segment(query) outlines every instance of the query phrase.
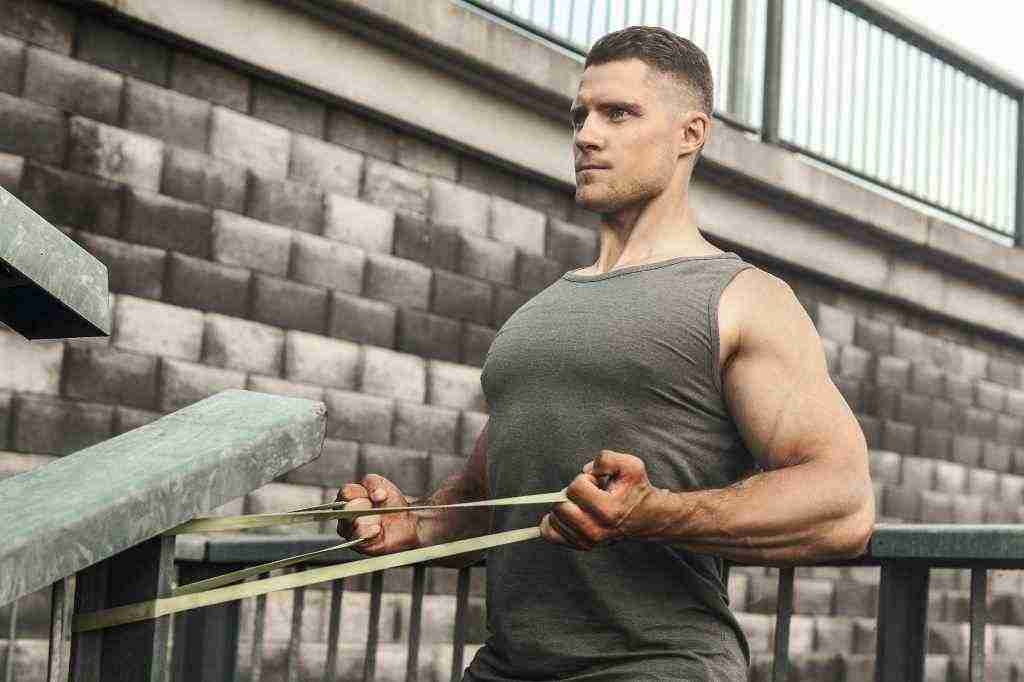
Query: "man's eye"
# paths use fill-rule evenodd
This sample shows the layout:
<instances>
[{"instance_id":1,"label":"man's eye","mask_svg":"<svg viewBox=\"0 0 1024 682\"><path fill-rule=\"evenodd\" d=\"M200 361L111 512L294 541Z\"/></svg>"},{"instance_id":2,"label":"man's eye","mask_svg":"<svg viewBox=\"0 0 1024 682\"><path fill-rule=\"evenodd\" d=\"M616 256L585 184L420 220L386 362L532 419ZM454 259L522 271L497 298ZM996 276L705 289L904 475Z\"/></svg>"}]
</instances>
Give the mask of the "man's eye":
<instances>
[{"instance_id":1,"label":"man's eye","mask_svg":"<svg viewBox=\"0 0 1024 682\"><path fill-rule=\"evenodd\" d=\"M615 113L629 113L625 111L627 110L621 109L613 109L612 112L613 117Z\"/></svg>"}]
</instances>

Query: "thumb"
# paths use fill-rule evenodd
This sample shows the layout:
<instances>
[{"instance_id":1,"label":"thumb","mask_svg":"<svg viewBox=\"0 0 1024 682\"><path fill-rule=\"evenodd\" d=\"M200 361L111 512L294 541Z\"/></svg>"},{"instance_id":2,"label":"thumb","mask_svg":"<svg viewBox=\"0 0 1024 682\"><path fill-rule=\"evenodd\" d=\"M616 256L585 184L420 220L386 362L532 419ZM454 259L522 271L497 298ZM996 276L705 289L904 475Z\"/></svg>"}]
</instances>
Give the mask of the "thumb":
<instances>
[{"instance_id":1,"label":"thumb","mask_svg":"<svg viewBox=\"0 0 1024 682\"><path fill-rule=\"evenodd\" d=\"M398 506L404 500L399 489L391 481L377 474L369 474L365 479L363 484L366 489L372 502L376 505L384 504L386 506Z\"/></svg>"}]
</instances>

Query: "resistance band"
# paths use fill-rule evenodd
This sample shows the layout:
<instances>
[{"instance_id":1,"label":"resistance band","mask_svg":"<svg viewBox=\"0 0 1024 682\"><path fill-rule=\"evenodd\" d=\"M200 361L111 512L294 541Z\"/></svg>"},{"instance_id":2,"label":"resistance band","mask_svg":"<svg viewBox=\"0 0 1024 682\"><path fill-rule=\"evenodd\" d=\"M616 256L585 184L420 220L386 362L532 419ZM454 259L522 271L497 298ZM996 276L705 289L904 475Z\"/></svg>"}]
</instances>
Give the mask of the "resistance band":
<instances>
[{"instance_id":1,"label":"resistance band","mask_svg":"<svg viewBox=\"0 0 1024 682\"><path fill-rule=\"evenodd\" d=\"M171 596L94 612L77 614L72 625L72 632L83 632L149 619L202 607L377 571L495 547L541 537L540 527L536 526L423 547L345 563L330 565L233 585L251 576L303 562L314 556L354 545L369 538L358 538L328 548L259 565L174 588ZM226 517L201 517L172 528L167 534L231 530L308 522L431 509L455 509L564 502L568 500L564 489L557 492L446 505L430 505L349 510L336 508L346 503L332 503L290 512Z\"/></svg>"}]
</instances>

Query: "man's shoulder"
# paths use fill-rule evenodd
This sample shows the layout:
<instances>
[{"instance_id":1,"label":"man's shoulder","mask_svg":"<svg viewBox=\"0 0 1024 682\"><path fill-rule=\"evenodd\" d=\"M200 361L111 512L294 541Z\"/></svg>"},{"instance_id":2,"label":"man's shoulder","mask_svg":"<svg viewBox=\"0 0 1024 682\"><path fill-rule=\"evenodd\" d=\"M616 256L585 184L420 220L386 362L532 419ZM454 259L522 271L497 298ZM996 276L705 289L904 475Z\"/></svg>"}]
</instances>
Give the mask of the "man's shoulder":
<instances>
[{"instance_id":1,"label":"man's shoulder","mask_svg":"<svg viewBox=\"0 0 1024 682\"><path fill-rule=\"evenodd\" d=\"M723 362L736 351L745 340L749 342L768 334L773 335L795 325L805 325L809 319L793 290L784 280L755 266L750 266L737 273L722 291L718 306L718 322Z\"/></svg>"}]
</instances>

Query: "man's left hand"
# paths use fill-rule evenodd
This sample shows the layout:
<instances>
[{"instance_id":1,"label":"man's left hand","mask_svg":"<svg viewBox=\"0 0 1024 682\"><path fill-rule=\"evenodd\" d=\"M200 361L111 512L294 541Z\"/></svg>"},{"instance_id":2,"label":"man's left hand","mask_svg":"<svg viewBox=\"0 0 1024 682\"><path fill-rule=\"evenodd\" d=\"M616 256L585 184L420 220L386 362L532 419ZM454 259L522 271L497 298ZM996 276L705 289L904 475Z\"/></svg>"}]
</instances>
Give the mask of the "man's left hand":
<instances>
[{"instance_id":1,"label":"man's left hand","mask_svg":"<svg viewBox=\"0 0 1024 682\"><path fill-rule=\"evenodd\" d=\"M654 535L663 521L655 512L655 500L667 491L651 486L643 460L633 455L605 449L586 465L566 489L568 501L555 504L541 522L541 537L550 542L588 551L599 545L612 544L627 538ZM608 477L607 485L601 486L603 477Z\"/></svg>"}]
</instances>

